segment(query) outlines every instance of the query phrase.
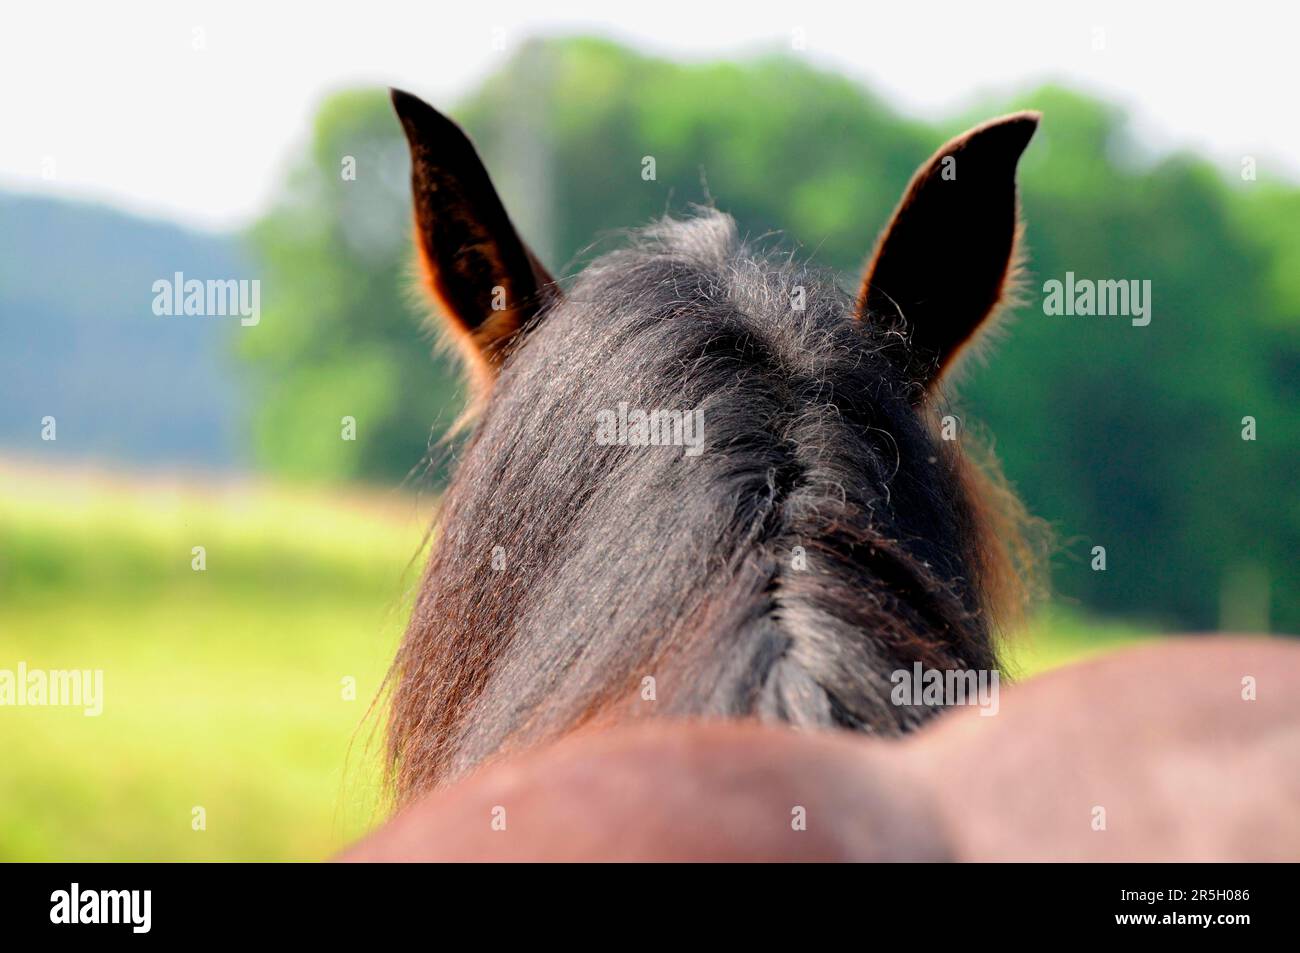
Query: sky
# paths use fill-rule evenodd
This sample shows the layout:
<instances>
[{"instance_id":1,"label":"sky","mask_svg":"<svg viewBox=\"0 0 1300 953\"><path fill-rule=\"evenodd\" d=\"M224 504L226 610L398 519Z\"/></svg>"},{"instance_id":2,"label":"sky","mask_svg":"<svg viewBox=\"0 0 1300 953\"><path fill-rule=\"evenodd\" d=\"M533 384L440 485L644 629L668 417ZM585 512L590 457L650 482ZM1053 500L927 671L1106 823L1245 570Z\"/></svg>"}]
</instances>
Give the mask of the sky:
<instances>
[{"instance_id":1,"label":"sky","mask_svg":"<svg viewBox=\"0 0 1300 953\"><path fill-rule=\"evenodd\" d=\"M322 96L352 86L402 86L445 108L492 71L525 39L539 35L600 34L656 54L684 60L729 59L780 49L858 79L904 113L934 119L956 112L987 93L1008 95L1050 80L1104 96L1130 110L1135 136L1155 154L1181 147L1196 148L1234 172L1246 154L1257 158L1260 176L1279 175L1300 181L1300 71L1294 37L1300 18L1294 3L1221 5L1124 3L966 2L842 0L727 4L657 0L548 0L544 3L374 0L301 4L253 2L18 3L7 5L0 46L0 188L91 200L213 231L243 226L268 206Z\"/></svg>"}]
</instances>

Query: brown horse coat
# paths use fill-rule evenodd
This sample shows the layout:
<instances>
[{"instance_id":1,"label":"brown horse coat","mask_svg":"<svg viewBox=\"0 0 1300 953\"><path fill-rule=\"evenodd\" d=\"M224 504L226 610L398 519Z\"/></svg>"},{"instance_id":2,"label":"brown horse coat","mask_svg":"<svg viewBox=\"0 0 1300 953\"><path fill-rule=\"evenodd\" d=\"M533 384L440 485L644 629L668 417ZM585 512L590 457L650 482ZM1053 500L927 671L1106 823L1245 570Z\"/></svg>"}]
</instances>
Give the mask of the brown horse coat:
<instances>
[{"instance_id":1,"label":"brown horse coat","mask_svg":"<svg viewBox=\"0 0 1300 953\"><path fill-rule=\"evenodd\" d=\"M1283 640L1231 637L1184 638L1124 651L1049 673L1006 690L997 717L983 717L974 709L950 713L903 740L866 739L846 732L800 732L743 722L654 722L617 730L581 732L545 748L484 767L466 780L422 798L342 856L346 860L1300 860L1300 647ZM1245 679L1254 679L1255 699L1246 700ZM801 808L807 829L795 830Z\"/></svg>"}]
</instances>

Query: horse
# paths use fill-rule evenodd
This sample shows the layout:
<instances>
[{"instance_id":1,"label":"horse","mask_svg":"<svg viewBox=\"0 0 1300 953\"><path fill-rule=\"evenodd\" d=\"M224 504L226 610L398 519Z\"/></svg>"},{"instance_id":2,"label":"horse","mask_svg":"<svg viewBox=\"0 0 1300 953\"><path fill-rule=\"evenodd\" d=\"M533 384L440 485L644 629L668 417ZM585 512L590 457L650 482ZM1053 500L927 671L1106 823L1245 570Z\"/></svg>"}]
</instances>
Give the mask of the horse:
<instances>
[{"instance_id":1,"label":"horse","mask_svg":"<svg viewBox=\"0 0 1300 953\"><path fill-rule=\"evenodd\" d=\"M880 241L855 299L812 266L759 252L740 240L733 219L713 209L633 231L626 246L593 261L564 293L516 232L471 142L454 123L412 95L396 90L391 97L410 145L416 246L424 285L439 307L475 392L476 422L441 501L436 542L397 658L389 754L403 798L461 776L485 761L587 725L645 716L756 717L795 725L894 734L919 725L933 709L892 703L889 673L920 662L928 668L988 670L996 665L993 627L1013 573L1007 521L957 442L939 439L936 412L942 377L1004 297L1018 233L1015 167L1039 120L1027 112L992 121L951 142L918 172ZM648 415L680 412L702 420L701 446L667 445L644 425L622 440L598 440L598 417L622 407Z\"/></svg>"},{"instance_id":2,"label":"horse","mask_svg":"<svg viewBox=\"0 0 1300 953\"><path fill-rule=\"evenodd\" d=\"M748 719L702 721L659 719L577 732L495 764L411 802L397 816L339 857L346 861L908 861L1040 862L1045 861L1296 861L1300 853L1300 651L1288 640L1218 635L1167 638L1053 670L1006 690L997 718L960 708L904 736L883 738L845 731L794 732ZM1257 691L1244 693L1242 679L1251 678Z\"/></svg>"},{"instance_id":3,"label":"horse","mask_svg":"<svg viewBox=\"0 0 1300 953\"><path fill-rule=\"evenodd\" d=\"M833 274L742 238L732 217L710 206L628 231L622 246L598 257L561 287L517 232L468 136L452 121L413 95L393 89L392 104L409 143L417 272L469 381L468 435L440 503L436 538L391 672L386 761L399 819L351 853L352 858L485 855L495 849L486 825L459 838L459 819L509 795L552 825L586 803L587 835L566 833L582 857L609 855L600 820L653 788L647 770L677 772L670 792L720 791L743 819L796 798L849 807L869 830L823 828L818 837L753 841L762 857L964 857L944 830L945 789L923 763L949 700L899 696L900 672L997 677L1000 641L1034 589L1035 528L988 454L947 426L949 383L1014 297L1022 231L1015 172L1041 118L1027 111L988 121L949 141L918 169L874 245L855 294L844 291ZM707 855L718 840L646 824L634 856L680 853L685 842ZM511 856L554 856L566 850L534 832ZM733 829L721 854L744 839Z\"/></svg>"}]
</instances>

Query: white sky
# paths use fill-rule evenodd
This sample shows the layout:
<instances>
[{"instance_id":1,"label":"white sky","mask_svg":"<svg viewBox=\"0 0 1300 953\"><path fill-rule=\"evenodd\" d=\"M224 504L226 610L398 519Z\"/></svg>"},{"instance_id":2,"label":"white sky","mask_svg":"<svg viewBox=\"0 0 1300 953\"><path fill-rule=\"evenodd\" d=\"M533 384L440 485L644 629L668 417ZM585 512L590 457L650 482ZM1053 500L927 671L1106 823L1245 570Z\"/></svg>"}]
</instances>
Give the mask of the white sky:
<instances>
[{"instance_id":1,"label":"white sky","mask_svg":"<svg viewBox=\"0 0 1300 953\"><path fill-rule=\"evenodd\" d=\"M1300 54L1295 47L1300 8L1295 3L1218 5L1125 3L939 2L935 0L746 2L729 5L677 0L545 0L533 3L467 0L402 3L379 0L291 5L243 0L65 4L8 0L0 33L0 187L95 199L126 209L212 229L245 224L265 206L320 97L334 89L363 84L404 86L445 107L500 63L526 36L597 32L650 51L688 59L731 57L762 49L789 49L795 29L803 29L808 60L858 77L902 111L933 118L960 109L982 91L1011 92L1052 78L1106 96L1131 108L1137 134L1155 150L1195 146L1235 171L1243 154L1257 156L1261 173L1300 177ZM494 30L505 35L506 52L493 49ZM1104 30L1104 49L1094 50L1095 30ZM194 49L195 28L202 29L205 49Z\"/></svg>"}]
</instances>

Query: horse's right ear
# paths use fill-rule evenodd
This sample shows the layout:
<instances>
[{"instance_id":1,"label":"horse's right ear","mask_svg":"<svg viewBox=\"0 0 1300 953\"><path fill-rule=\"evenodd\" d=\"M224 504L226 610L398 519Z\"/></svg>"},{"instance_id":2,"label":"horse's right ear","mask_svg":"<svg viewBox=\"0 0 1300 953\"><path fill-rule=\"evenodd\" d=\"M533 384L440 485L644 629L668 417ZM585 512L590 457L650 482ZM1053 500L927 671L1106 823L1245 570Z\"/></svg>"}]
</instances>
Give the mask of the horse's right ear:
<instances>
[{"instance_id":1,"label":"horse's right ear","mask_svg":"<svg viewBox=\"0 0 1300 953\"><path fill-rule=\"evenodd\" d=\"M487 389L511 342L558 289L553 280L517 234L469 138L455 123L412 94L393 89L390 94L410 147L416 243L424 284L443 312L447 328L464 355L472 383L480 394Z\"/></svg>"}]
</instances>

